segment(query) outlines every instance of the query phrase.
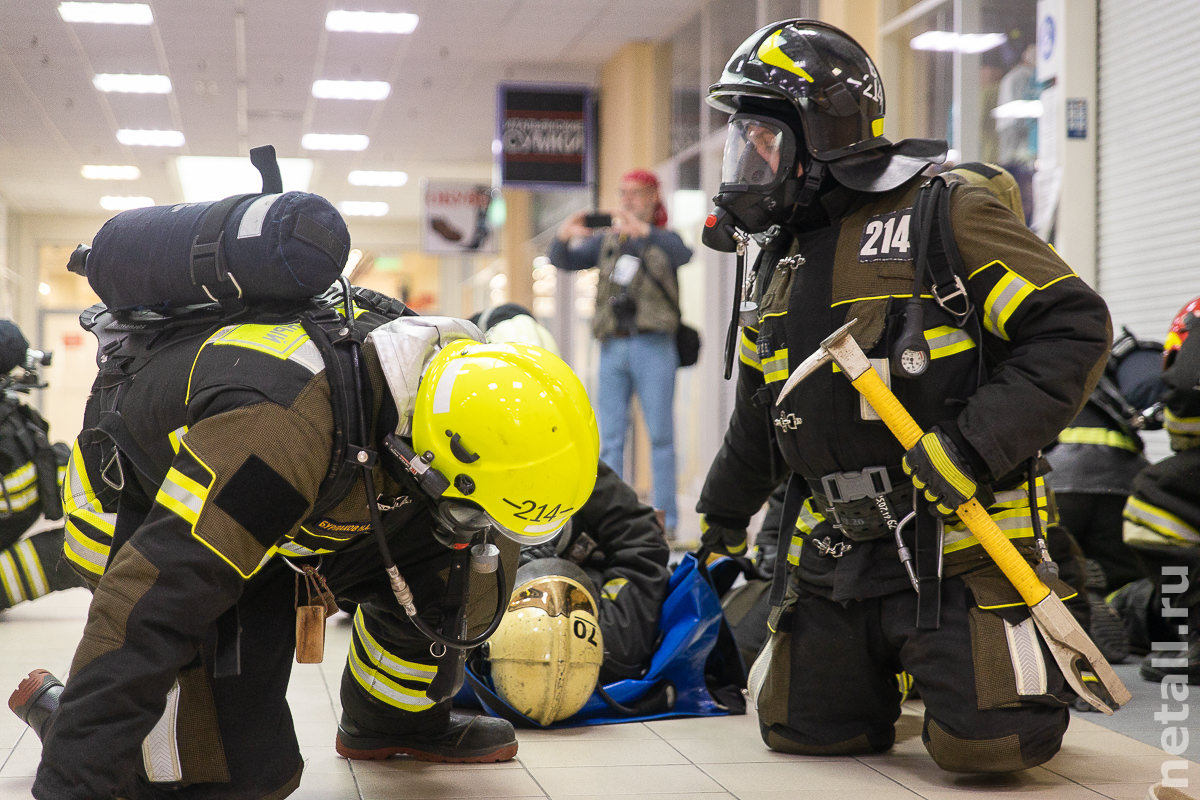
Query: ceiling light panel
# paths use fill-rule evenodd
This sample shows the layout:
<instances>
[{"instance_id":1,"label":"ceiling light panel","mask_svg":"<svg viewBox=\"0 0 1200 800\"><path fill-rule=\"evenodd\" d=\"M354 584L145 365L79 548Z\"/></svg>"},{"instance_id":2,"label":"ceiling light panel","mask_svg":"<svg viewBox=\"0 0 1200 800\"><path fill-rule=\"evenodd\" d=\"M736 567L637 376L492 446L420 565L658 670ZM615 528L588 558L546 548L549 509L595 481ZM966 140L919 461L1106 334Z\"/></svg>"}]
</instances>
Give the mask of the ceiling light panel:
<instances>
[{"instance_id":1,"label":"ceiling light panel","mask_svg":"<svg viewBox=\"0 0 1200 800\"><path fill-rule=\"evenodd\" d=\"M84 165L81 169L81 176L86 179L93 180L137 180L141 175L139 167L128 165Z\"/></svg>"},{"instance_id":2,"label":"ceiling light panel","mask_svg":"<svg viewBox=\"0 0 1200 800\"><path fill-rule=\"evenodd\" d=\"M61 2L57 8L62 19L67 22L130 25L151 25L154 19L149 4L139 3L73 2Z\"/></svg>"},{"instance_id":3,"label":"ceiling light panel","mask_svg":"<svg viewBox=\"0 0 1200 800\"><path fill-rule=\"evenodd\" d=\"M301 142L302 148L310 150L328 150L361 151L366 149L369 144L369 137L361 134L335 134L309 133L303 135Z\"/></svg>"},{"instance_id":4,"label":"ceiling light panel","mask_svg":"<svg viewBox=\"0 0 1200 800\"><path fill-rule=\"evenodd\" d=\"M389 83L382 81L335 80L323 79L314 81L312 88L312 95L317 98L360 100L382 100L389 96L391 87Z\"/></svg>"},{"instance_id":5,"label":"ceiling light panel","mask_svg":"<svg viewBox=\"0 0 1200 800\"><path fill-rule=\"evenodd\" d=\"M330 31L345 32L403 34L412 33L417 26L419 19L418 15L410 13L376 12L336 10L329 12L326 17L325 28Z\"/></svg>"},{"instance_id":6,"label":"ceiling light panel","mask_svg":"<svg viewBox=\"0 0 1200 800\"><path fill-rule=\"evenodd\" d=\"M175 168L185 202L204 202L217 200L239 193L258 193L262 186L262 177L247 157L219 157L181 156L174 159ZM277 158L284 191L309 191L314 163L309 159L287 158Z\"/></svg>"},{"instance_id":7,"label":"ceiling light panel","mask_svg":"<svg viewBox=\"0 0 1200 800\"><path fill-rule=\"evenodd\" d=\"M385 187L401 187L407 184L408 174L402 171L377 171L353 170L348 175L348 181L351 185L360 186Z\"/></svg>"},{"instance_id":8,"label":"ceiling light panel","mask_svg":"<svg viewBox=\"0 0 1200 800\"><path fill-rule=\"evenodd\" d=\"M99 73L93 77L93 85L98 91L105 92L144 94L169 94L172 90L172 85L169 77L161 75Z\"/></svg>"},{"instance_id":9,"label":"ceiling light panel","mask_svg":"<svg viewBox=\"0 0 1200 800\"><path fill-rule=\"evenodd\" d=\"M119 129L117 133L117 139L122 144L132 146L147 146L180 147L185 143L183 132L172 130Z\"/></svg>"}]
</instances>

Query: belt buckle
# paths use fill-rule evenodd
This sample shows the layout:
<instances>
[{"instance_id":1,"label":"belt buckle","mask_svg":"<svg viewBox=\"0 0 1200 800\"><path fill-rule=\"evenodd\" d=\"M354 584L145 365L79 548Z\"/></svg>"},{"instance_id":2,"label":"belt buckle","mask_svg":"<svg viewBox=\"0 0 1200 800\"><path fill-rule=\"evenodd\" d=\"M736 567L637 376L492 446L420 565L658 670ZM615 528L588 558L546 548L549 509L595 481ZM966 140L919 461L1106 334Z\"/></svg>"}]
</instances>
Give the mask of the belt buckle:
<instances>
[{"instance_id":1,"label":"belt buckle","mask_svg":"<svg viewBox=\"0 0 1200 800\"><path fill-rule=\"evenodd\" d=\"M838 503L845 503L861 499L883 496L891 492L893 487L886 466L875 466L856 471L850 471L831 473L821 477L820 482L828 503L829 514L832 518L831 524L845 535L849 533L837 509Z\"/></svg>"}]
</instances>

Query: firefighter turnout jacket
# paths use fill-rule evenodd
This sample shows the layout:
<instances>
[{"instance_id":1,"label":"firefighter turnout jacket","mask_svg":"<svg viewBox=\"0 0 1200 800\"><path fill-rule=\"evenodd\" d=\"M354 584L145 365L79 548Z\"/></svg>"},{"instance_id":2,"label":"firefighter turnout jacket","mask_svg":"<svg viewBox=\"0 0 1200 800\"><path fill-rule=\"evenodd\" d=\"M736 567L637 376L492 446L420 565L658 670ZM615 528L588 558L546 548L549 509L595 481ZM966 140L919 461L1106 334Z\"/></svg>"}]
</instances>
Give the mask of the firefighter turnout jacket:
<instances>
[{"instance_id":1,"label":"firefighter turnout jacket","mask_svg":"<svg viewBox=\"0 0 1200 800\"><path fill-rule=\"evenodd\" d=\"M931 364L919 378L892 377L889 358L904 321L903 305L912 296L914 267L909 237L914 198L924 178L918 176L892 191L870 195L836 187L824 197L816 220L796 231L788 249L759 256L757 323L742 329L736 404L724 441L708 475L697 507L708 525L741 530L789 470L798 476L792 485L806 495L791 535L780 542L810 590L838 601L883 595L909 586L887 520L880 520L874 497L884 494L900 519L912 508L912 485L899 468L903 448L834 365L826 365L807 378L778 406L774 405L786 377L834 330L856 318L852 333L906 409L926 431L935 424L956 442L976 475L996 496L989 512L1017 547L1029 544L1033 533L1023 467L1076 416L1103 369L1111 335L1106 304L1053 251L985 189L960 185L951 195L951 221L966 273L960 276L972 307L965 319L937 302L925 287L922 330L930 348ZM964 571L988 558L973 535L957 521L946 523L944 549L946 575ZM810 535L836 512L847 529L863 528L853 539L839 530L818 537ZM1045 491L1037 478L1037 503L1045 524Z\"/></svg>"},{"instance_id":2,"label":"firefighter turnout jacket","mask_svg":"<svg viewBox=\"0 0 1200 800\"><path fill-rule=\"evenodd\" d=\"M333 589L359 604L389 603L362 478L330 506L318 493L330 469L335 419L323 357L299 322L286 319L277 323L226 324L199 332L165 330L140 356L124 359L101 338L101 368L85 411L84 429L74 446L63 496L67 520L66 557L94 588L94 597L61 702L60 714L47 736L33 794L63 800L115 796L138 773L172 788L212 782L210 793L185 795L228 798L283 796L298 783L302 766L284 697L294 644L294 576L284 558L300 557L333 578L359 563L357 577ZM384 626L360 606L343 684L343 705L351 712L347 686L382 715L425 711L436 705L425 693L438 668L428 646L391 600L393 618ZM386 532L398 565L426 611L441 597L436 579L450 551L433 540L429 512L379 464L372 470ZM394 320L364 311L355 323L364 330L412 332L402 368L414 376L447 341L472 336L466 323L437 318L406 317ZM396 429L397 415L371 338L362 348L368 444ZM480 632L492 612L483 600L469 617L472 633ZM124 426L119 453L111 433ZM313 514L318 499L328 510Z\"/></svg>"}]
</instances>

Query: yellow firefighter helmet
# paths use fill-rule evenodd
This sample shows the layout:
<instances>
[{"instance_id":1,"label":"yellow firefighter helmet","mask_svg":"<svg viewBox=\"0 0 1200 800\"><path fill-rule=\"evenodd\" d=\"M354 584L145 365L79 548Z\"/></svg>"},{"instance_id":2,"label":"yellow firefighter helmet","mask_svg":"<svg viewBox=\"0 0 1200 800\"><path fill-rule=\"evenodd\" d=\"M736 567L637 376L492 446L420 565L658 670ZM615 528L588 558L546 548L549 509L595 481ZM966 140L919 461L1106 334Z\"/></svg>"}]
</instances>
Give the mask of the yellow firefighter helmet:
<instances>
[{"instance_id":1,"label":"yellow firefighter helmet","mask_svg":"<svg viewBox=\"0 0 1200 800\"><path fill-rule=\"evenodd\" d=\"M598 622L599 606L593 583L583 570L572 562L557 557L532 560L518 570L512 599L502 621L488 643L492 679L498 695L517 711L544 726L569 717L584 706L596 687L604 651L602 637Z\"/></svg>"}]
</instances>

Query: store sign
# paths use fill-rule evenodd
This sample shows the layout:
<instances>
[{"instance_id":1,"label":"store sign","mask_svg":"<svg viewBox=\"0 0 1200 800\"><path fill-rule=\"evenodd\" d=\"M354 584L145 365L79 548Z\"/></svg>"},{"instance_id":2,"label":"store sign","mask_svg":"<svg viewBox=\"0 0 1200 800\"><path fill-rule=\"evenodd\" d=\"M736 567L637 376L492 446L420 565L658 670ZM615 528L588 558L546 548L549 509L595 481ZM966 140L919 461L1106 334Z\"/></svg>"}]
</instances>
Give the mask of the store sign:
<instances>
[{"instance_id":1,"label":"store sign","mask_svg":"<svg viewBox=\"0 0 1200 800\"><path fill-rule=\"evenodd\" d=\"M498 142L501 180L503 186L578 187L588 185L591 143L590 91L585 88L548 85L499 85Z\"/></svg>"},{"instance_id":2,"label":"store sign","mask_svg":"<svg viewBox=\"0 0 1200 800\"><path fill-rule=\"evenodd\" d=\"M497 235L492 227L489 212L498 194L491 186L471 183L428 180L424 182L422 196L421 249L427 253L453 253L474 252L493 253L498 251Z\"/></svg>"}]
</instances>

